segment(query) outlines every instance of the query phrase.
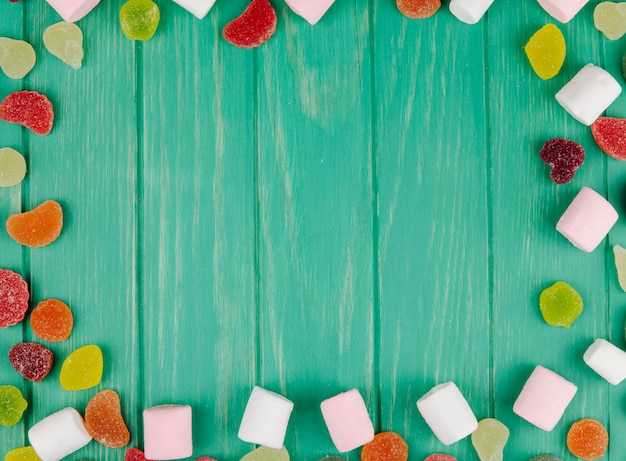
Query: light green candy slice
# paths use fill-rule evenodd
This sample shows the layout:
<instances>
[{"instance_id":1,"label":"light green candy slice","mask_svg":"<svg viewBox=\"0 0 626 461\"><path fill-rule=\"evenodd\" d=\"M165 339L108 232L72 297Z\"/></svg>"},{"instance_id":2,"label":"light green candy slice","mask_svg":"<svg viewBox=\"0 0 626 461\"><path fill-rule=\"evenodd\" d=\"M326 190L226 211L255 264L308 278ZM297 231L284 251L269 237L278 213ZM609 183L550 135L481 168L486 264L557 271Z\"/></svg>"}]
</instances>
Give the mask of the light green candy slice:
<instances>
[{"instance_id":1,"label":"light green candy slice","mask_svg":"<svg viewBox=\"0 0 626 461\"><path fill-rule=\"evenodd\" d=\"M596 7L594 11L594 24L597 29L605 35L607 39L612 40L620 39L626 32L626 3L601 2Z\"/></svg>"},{"instance_id":2,"label":"light green candy slice","mask_svg":"<svg viewBox=\"0 0 626 461\"><path fill-rule=\"evenodd\" d=\"M318 461L344 461L347 459L342 457L334 455L327 455L323 457L318 459Z\"/></svg>"},{"instance_id":3,"label":"light green candy slice","mask_svg":"<svg viewBox=\"0 0 626 461\"><path fill-rule=\"evenodd\" d=\"M481 461L503 461L503 450L508 440L510 434L508 428L498 420L491 418L487 418L480 421L476 430L471 435L471 441Z\"/></svg>"},{"instance_id":4,"label":"light green candy slice","mask_svg":"<svg viewBox=\"0 0 626 461\"><path fill-rule=\"evenodd\" d=\"M36 55L33 47L27 42L20 40L16 40L5 37L0 37L0 67L9 78L16 79L20 79L27 75L34 66L36 62Z\"/></svg>"},{"instance_id":5,"label":"light green candy slice","mask_svg":"<svg viewBox=\"0 0 626 461\"><path fill-rule=\"evenodd\" d=\"M614 245L613 250L615 259L615 263L617 272L619 285L622 290L626 292L626 249L618 245Z\"/></svg>"},{"instance_id":6,"label":"light green candy slice","mask_svg":"<svg viewBox=\"0 0 626 461\"><path fill-rule=\"evenodd\" d=\"M82 60L84 56L83 43L83 35L81 30L76 24L67 22L60 22L50 26L44 31L43 38L44 43L49 52L76 70L82 66Z\"/></svg>"},{"instance_id":7,"label":"light green candy slice","mask_svg":"<svg viewBox=\"0 0 626 461\"><path fill-rule=\"evenodd\" d=\"M539 455L532 458L530 461L561 461L561 459L553 455L552 455L542 454L544 455Z\"/></svg>"},{"instance_id":8,"label":"light green candy slice","mask_svg":"<svg viewBox=\"0 0 626 461\"><path fill-rule=\"evenodd\" d=\"M11 451L6 454L4 461L41 461L40 457L38 456L33 447L28 447L18 448Z\"/></svg>"},{"instance_id":9,"label":"light green candy slice","mask_svg":"<svg viewBox=\"0 0 626 461\"><path fill-rule=\"evenodd\" d=\"M573 322L583 311L583 300L573 287L564 282L560 281L547 288L540 294L540 309L545 322L552 326L561 326L569 328Z\"/></svg>"},{"instance_id":10,"label":"light green candy slice","mask_svg":"<svg viewBox=\"0 0 626 461\"><path fill-rule=\"evenodd\" d=\"M12 426L16 424L21 420L22 416L28 405L27 401L23 397L19 389L13 386L6 385L4 386L0 386L0 425L5 426Z\"/></svg>"},{"instance_id":11,"label":"light green candy slice","mask_svg":"<svg viewBox=\"0 0 626 461\"><path fill-rule=\"evenodd\" d=\"M160 18L160 14L158 6L152 0L130 0L123 5L120 11L120 21L123 32L129 40L148 40L153 36L158 26Z\"/></svg>"},{"instance_id":12,"label":"light green candy slice","mask_svg":"<svg viewBox=\"0 0 626 461\"><path fill-rule=\"evenodd\" d=\"M245 455L240 461L289 461L290 459L289 455L286 449L283 447L280 449L274 449L262 446L255 450Z\"/></svg>"},{"instance_id":13,"label":"light green candy slice","mask_svg":"<svg viewBox=\"0 0 626 461\"><path fill-rule=\"evenodd\" d=\"M0 148L0 187L10 187L19 184L25 176L26 172L26 163L24 157L14 149L6 147L7 148Z\"/></svg>"}]
</instances>

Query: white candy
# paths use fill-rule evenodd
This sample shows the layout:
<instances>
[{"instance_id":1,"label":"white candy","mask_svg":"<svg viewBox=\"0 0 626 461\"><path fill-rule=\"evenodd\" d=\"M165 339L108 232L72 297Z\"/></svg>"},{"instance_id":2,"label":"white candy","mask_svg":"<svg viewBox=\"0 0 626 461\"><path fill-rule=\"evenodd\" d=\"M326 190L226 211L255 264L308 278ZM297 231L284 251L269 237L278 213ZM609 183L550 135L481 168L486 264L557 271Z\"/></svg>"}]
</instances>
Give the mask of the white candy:
<instances>
[{"instance_id":1,"label":"white candy","mask_svg":"<svg viewBox=\"0 0 626 461\"><path fill-rule=\"evenodd\" d=\"M216 0L174 0L174 2L190 12L199 19L203 19L211 9L215 3Z\"/></svg>"},{"instance_id":2,"label":"white candy","mask_svg":"<svg viewBox=\"0 0 626 461\"><path fill-rule=\"evenodd\" d=\"M469 435L477 429L478 425L477 419L463 396L457 387L453 382L448 382L434 387L430 391L417 401L417 407L428 425L440 441L445 445L449 445L458 441Z\"/></svg>"},{"instance_id":3,"label":"white candy","mask_svg":"<svg viewBox=\"0 0 626 461\"><path fill-rule=\"evenodd\" d=\"M586 364L607 381L611 384L616 385L626 378L626 352L620 349L607 341L603 339L597 339L585 352L583 358Z\"/></svg>"},{"instance_id":4,"label":"white candy","mask_svg":"<svg viewBox=\"0 0 626 461\"><path fill-rule=\"evenodd\" d=\"M290 416L294 405L291 401L280 395L257 386L255 386L252 391L246 406L237 437L244 441L261 445L271 448L278 449L282 448Z\"/></svg>"},{"instance_id":5,"label":"white candy","mask_svg":"<svg viewBox=\"0 0 626 461\"><path fill-rule=\"evenodd\" d=\"M449 6L450 12L461 21L468 24L474 24L478 22L492 4L494 0L451 0Z\"/></svg>"},{"instance_id":6,"label":"white candy","mask_svg":"<svg viewBox=\"0 0 626 461\"><path fill-rule=\"evenodd\" d=\"M603 113L620 94L622 89L619 83L607 72L603 69L592 64L588 64L581 69L556 95L556 99L563 108L577 120L582 123L589 126Z\"/></svg>"},{"instance_id":7,"label":"white candy","mask_svg":"<svg viewBox=\"0 0 626 461\"><path fill-rule=\"evenodd\" d=\"M42 461L57 461L87 445L92 439L85 429L83 420L81 416L74 408L68 407L50 415L37 423L28 431L28 437L31 445Z\"/></svg>"}]
</instances>

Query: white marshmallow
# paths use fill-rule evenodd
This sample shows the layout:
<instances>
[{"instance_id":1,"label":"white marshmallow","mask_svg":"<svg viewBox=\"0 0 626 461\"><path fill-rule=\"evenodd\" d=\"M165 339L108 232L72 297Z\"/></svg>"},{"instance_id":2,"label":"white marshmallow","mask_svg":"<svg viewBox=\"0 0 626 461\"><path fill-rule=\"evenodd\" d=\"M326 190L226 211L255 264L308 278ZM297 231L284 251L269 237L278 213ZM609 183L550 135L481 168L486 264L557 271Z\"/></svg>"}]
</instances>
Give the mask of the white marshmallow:
<instances>
[{"instance_id":1,"label":"white marshmallow","mask_svg":"<svg viewBox=\"0 0 626 461\"><path fill-rule=\"evenodd\" d=\"M449 6L450 11L456 18L465 23L470 24L474 24L478 22L492 4L494 0L451 0Z\"/></svg>"},{"instance_id":2,"label":"white marshmallow","mask_svg":"<svg viewBox=\"0 0 626 461\"><path fill-rule=\"evenodd\" d=\"M211 9L215 3L216 0L173 0L177 4L193 14L193 15L199 19L203 19Z\"/></svg>"},{"instance_id":3,"label":"white marshmallow","mask_svg":"<svg viewBox=\"0 0 626 461\"><path fill-rule=\"evenodd\" d=\"M293 402L278 394L264 389L255 385L252 391L246 406L242 419L238 434L239 438L244 441L261 445L271 448L278 449L282 448L290 416L294 406Z\"/></svg>"},{"instance_id":4,"label":"white marshmallow","mask_svg":"<svg viewBox=\"0 0 626 461\"><path fill-rule=\"evenodd\" d=\"M28 437L31 445L42 461L57 461L87 445L92 439L85 429L83 420L81 416L74 408L68 407L50 415L37 423L28 431Z\"/></svg>"},{"instance_id":5,"label":"white marshmallow","mask_svg":"<svg viewBox=\"0 0 626 461\"><path fill-rule=\"evenodd\" d=\"M611 104L620 94L622 90L620 85L613 76L603 69L592 64L586 64L556 95L556 99L562 107L578 121L588 126L592 124Z\"/></svg>"},{"instance_id":6,"label":"white marshmallow","mask_svg":"<svg viewBox=\"0 0 626 461\"><path fill-rule=\"evenodd\" d=\"M586 364L607 381L611 384L616 385L626 378L626 352L620 349L614 345L603 339L597 339L585 352L583 358Z\"/></svg>"},{"instance_id":7,"label":"white marshmallow","mask_svg":"<svg viewBox=\"0 0 626 461\"><path fill-rule=\"evenodd\" d=\"M453 382L448 382L434 387L426 394L417 401L417 407L429 426L440 441L445 445L449 445L458 441L469 435L477 429L478 425L477 419L463 396L457 387Z\"/></svg>"}]
</instances>

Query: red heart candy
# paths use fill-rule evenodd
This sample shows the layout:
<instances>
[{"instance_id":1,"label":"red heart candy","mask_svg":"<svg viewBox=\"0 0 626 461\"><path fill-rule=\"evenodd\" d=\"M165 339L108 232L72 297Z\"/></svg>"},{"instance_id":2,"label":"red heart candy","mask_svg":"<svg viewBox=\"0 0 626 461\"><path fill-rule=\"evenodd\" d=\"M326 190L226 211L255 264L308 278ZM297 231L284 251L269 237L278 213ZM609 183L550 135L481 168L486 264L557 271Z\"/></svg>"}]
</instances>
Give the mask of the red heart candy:
<instances>
[{"instance_id":1,"label":"red heart candy","mask_svg":"<svg viewBox=\"0 0 626 461\"><path fill-rule=\"evenodd\" d=\"M576 169L584 163L585 155L583 147L576 142L559 138L547 140L540 152L541 159L552 167L550 175L553 182L557 184L564 184L569 182L573 179Z\"/></svg>"},{"instance_id":2,"label":"red heart candy","mask_svg":"<svg viewBox=\"0 0 626 461\"><path fill-rule=\"evenodd\" d=\"M0 104L0 120L25 126L37 134L42 135L48 134L52 130L54 116L53 107L51 103L46 96L34 91L19 91L9 94Z\"/></svg>"},{"instance_id":3,"label":"red heart candy","mask_svg":"<svg viewBox=\"0 0 626 461\"><path fill-rule=\"evenodd\" d=\"M11 348L9 352L9 361L18 373L26 379L34 382L38 382L44 379L51 371L54 359L51 351L45 347L39 344L31 342L25 342L16 345Z\"/></svg>"},{"instance_id":4,"label":"red heart candy","mask_svg":"<svg viewBox=\"0 0 626 461\"><path fill-rule=\"evenodd\" d=\"M225 40L234 45L241 48L250 48L257 47L269 40L276 30L277 20L276 14L272 6L268 0L252 0L252 1L243 13L243 14L226 25L223 30L223 36Z\"/></svg>"},{"instance_id":5,"label":"red heart candy","mask_svg":"<svg viewBox=\"0 0 626 461\"><path fill-rule=\"evenodd\" d=\"M621 161L626 160L626 119L603 117L599 117L591 126L592 133L595 140L598 145L605 153L614 158Z\"/></svg>"},{"instance_id":6,"label":"red heart candy","mask_svg":"<svg viewBox=\"0 0 626 461\"><path fill-rule=\"evenodd\" d=\"M128 448L124 456L124 461L150 461L145 458L145 456L144 452L136 448Z\"/></svg>"}]
</instances>

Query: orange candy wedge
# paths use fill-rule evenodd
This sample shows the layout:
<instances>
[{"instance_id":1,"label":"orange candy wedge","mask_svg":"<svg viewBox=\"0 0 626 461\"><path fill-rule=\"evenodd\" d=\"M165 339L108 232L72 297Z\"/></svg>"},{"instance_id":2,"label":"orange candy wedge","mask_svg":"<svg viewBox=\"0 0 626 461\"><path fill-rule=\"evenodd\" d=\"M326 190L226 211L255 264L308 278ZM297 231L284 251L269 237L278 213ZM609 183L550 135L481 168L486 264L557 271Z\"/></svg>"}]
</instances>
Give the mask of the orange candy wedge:
<instances>
[{"instance_id":1,"label":"orange candy wedge","mask_svg":"<svg viewBox=\"0 0 626 461\"><path fill-rule=\"evenodd\" d=\"M394 432L382 432L375 435L374 439L362 447L361 458L362 461L407 461L408 457L408 446L401 436Z\"/></svg>"},{"instance_id":2,"label":"orange candy wedge","mask_svg":"<svg viewBox=\"0 0 626 461\"><path fill-rule=\"evenodd\" d=\"M424 19L433 15L441 6L441 0L396 0L397 7L402 14L411 19Z\"/></svg>"},{"instance_id":3,"label":"orange candy wedge","mask_svg":"<svg viewBox=\"0 0 626 461\"><path fill-rule=\"evenodd\" d=\"M51 243L59 237L63 226L63 213L59 203L49 199L30 211L23 213L11 215L6 222L6 229L10 236L17 242L25 246L32 247L42 247Z\"/></svg>"},{"instance_id":4,"label":"orange candy wedge","mask_svg":"<svg viewBox=\"0 0 626 461\"><path fill-rule=\"evenodd\" d=\"M52 342L58 342L66 340L70 336L73 326L73 316L69 307L61 301L56 299L49 299L40 302L32 312L30 318L30 323L34 334L41 339Z\"/></svg>"},{"instance_id":5,"label":"orange candy wedge","mask_svg":"<svg viewBox=\"0 0 626 461\"><path fill-rule=\"evenodd\" d=\"M121 409L120 399L117 393L112 390L103 390L94 396L87 405L85 412L85 427L91 437L106 447L115 448L120 448L126 446L130 440L130 434L122 416Z\"/></svg>"}]
</instances>

